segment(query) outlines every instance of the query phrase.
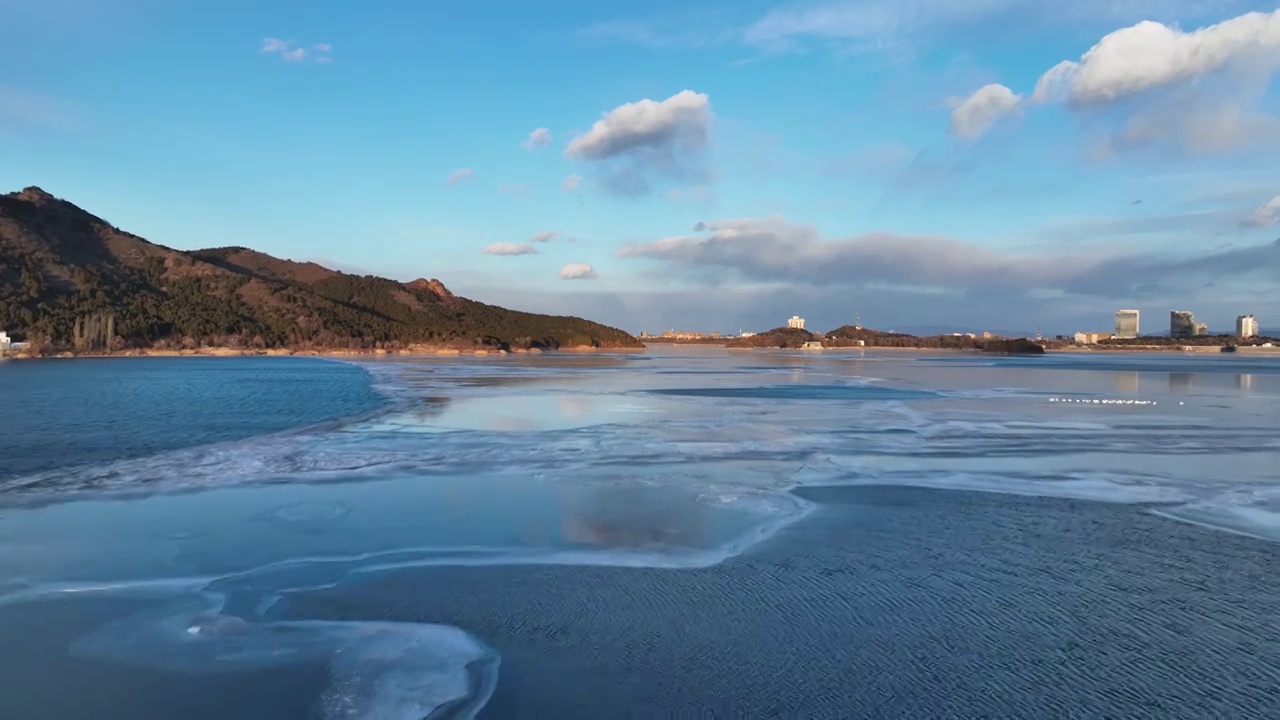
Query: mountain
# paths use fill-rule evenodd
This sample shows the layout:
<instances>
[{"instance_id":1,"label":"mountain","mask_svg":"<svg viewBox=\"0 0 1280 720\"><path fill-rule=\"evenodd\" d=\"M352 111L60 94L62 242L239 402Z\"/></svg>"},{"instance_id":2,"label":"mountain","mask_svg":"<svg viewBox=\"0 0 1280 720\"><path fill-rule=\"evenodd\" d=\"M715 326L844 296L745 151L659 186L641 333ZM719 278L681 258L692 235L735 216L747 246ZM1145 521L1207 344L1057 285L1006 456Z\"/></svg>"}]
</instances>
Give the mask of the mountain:
<instances>
[{"instance_id":1,"label":"mountain","mask_svg":"<svg viewBox=\"0 0 1280 720\"><path fill-rule=\"evenodd\" d=\"M44 346L73 349L176 348L203 344L234 347L343 349L402 348L412 344L497 349L593 347L622 349L644 347L627 332L574 317L547 316L514 311L455 296L438 280L419 279L406 284L383 278L342 273L314 263L285 260L239 246L184 252L146 241L36 187L0 196L0 329Z\"/></svg>"}]
</instances>

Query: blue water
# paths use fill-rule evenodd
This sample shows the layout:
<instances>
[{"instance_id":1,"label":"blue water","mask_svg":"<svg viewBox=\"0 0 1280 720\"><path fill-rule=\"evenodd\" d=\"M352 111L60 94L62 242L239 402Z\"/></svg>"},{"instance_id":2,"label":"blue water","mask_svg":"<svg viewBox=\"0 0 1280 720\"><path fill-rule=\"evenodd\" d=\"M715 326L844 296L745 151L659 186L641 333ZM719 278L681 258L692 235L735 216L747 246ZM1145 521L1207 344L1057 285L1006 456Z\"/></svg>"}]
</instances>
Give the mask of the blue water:
<instances>
[{"instance_id":1,"label":"blue water","mask_svg":"<svg viewBox=\"0 0 1280 720\"><path fill-rule=\"evenodd\" d=\"M344 362L288 358L14 362L0 364L8 412L0 420L0 662L0 716L20 718L481 717L1279 717L1280 615L1271 601L1280 575L1280 365L1271 357L1147 355L1026 358L850 352L807 354L674 349L645 354Z\"/></svg>"},{"instance_id":2,"label":"blue water","mask_svg":"<svg viewBox=\"0 0 1280 720\"><path fill-rule=\"evenodd\" d=\"M108 462L154 454L178 448L229 441L268 434L371 411L383 403L357 367L313 359L293 358L129 358L121 359L66 359L4 363L0 368L0 449L0 483L6 478L71 465Z\"/></svg>"}]
</instances>

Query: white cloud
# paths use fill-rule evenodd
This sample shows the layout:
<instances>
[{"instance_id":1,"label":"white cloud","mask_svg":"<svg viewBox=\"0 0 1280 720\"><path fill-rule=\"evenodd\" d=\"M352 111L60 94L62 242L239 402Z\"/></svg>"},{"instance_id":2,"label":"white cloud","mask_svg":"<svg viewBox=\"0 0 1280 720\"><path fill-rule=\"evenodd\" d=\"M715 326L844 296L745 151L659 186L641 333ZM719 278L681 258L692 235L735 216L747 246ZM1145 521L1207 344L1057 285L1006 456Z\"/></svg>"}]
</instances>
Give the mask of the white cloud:
<instances>
[{"instance_id":1,"label":"white cloud","mask_svg":"<svg viewBox=\"0 0 1280 720\"><path fill-rule=\"evenodd\" d=\"M1046 291L1100 297L1130 297L1160 288L1177 290L1193 279L1248 275L1273 284L1280 275L1280 242L1189 257L1150 253L1131 253L1058 255L998 253L955 238L872 233L844 239L825 239L811 226L793 224L779 217L698 223L709 234L672 236L643 244L624 245L617 253L621 257L654 259L679 272L691 278L807 286L871 286L934 292L1001 293L1013 299Z\"/></svg>"},{"instance_id":2,"label":"white cloud","mask_svg":"<svg viewBox=\"0 0 1280 720\"><path fill-rule=\"evenodd\" d=\"M582 176L575 174L571 174L564 179L561 183L561 188L565 190L571 191L579 189L582 181Z\"/></svg>"},{"instance_id":3,"label":"white cloud","mask_svg":"<svg viewBox=\"0 0 1280 720\"><path fill-rule=\"evenodd\" d=\"M559 278L567 280L577 280L596 279L598 275L591 265L579 262L565 265L559 272Z\"/></svg>"},{"instance_id":4,"label":"white cloud","mask_svg":"<svg viewBox=\"0 0 1280 720\"><path fill-rule=\"evenodd\" d=\"M981 135L997 118L1026 104L1062 103L1075 112L1089 116L1089 127L1103 135L1104 153L1150 148L1198 152L1218 152L1240 145L1275 144L1280 140L1280 122L1260 110L1269 82L1280 67L1280 9L1268 13L1252 12L1189 32L1149 19L1107 34L1078 60L1062 61L1042 74L1028 100L1014 103L1018 96L1003 86L990 84L976 92L953 112L952 127L957 134ZM967 117L961 117L961 110L971 111Z\"/></svg>"},{"instance_id":5,"label":"white cloud","mask_svg":"<svg viewBox=\"0 0 1280 720\"><path fill-rule=\"evenodd\" d=\"M296 41L270 37L262 39L260 46L260 53L277 55L286 62L304 62L310 60L316 63L327 64L332 62L331 54L333 47L327 43L317 43L312 45L310 49L298 47Z\"/></svg>"},{"instance_id":6,"label":"white cloud","mask_svg":"<svg viewBox=\"0 0 1280 720\"><path fill-rule=\"evenodd\" d=\"M554 231L543 231L532 236L529 240L530 243L545 243L555 238L558 234Z\"/></svg>"},{"instance_id":7,"label":"white cloud","mask_svg":"<svg viewBox=\"0 0 1280 720\"><path fill-rule=\"evenodd\" d=\"M1002 117L1017 112L1023 98L1002 84L989 84L979 89L966 98L955 100L955 108L952 113L951 132L959 137L972 139L981 136Z\"/></svg>"},{"instance_id":8,"label":"white cloud","mask_svg":"<svg viewBox=\"0 0 1280 720\"><path fill-rule=\"evenodd\" d=\"M1249 218L1242 222L1242 225L1246 227L1255 227L1259 228L1280 225L1280 195L1278 195L1259 206Z\"/></svg>"},{"instance_id":9,"label":"white cloud","mask_svg":"<svg viewBox=\"0 0 1280 720\"><path fill-rule=\"evenodd\" d=\"M1082 56L1079 61L1065 61L1043 74L1032 97L1037 101L1065 100L1077 107L1111 102L1155 89L1193 81L1218 71L1236 68L1272 73L1280 66L1280 9L1268 13L1252 12L1190 32L1152 21L1144 21L1108 34Z\"/></svg>"},{"instance_id":10,"label":"white cloud","mask_svg":"<svg viewBox=\"0 0 1280 720\"><path fill-rule=\"evenodd\" d=\"M598 161L625 155L656 151L666 153L685 148L698 149L707 142L711 114L709 99L706 94L684 90L662 101L647 99L624 104L608 112L592 126L591 130L572 139L565 151L566 156L576 159Z\"/></svg>"},{"instance_id":11,"label":"white cloud","mask_svg":"<svg viewBox=\"0 0 1280 720\"><path fill-rule=\"evenodd\" d=\"M502 256L516 256L532 254L536 254L537 250L532 245L526 244L518 244L506 242L496 242L485 247L480 251L484 254Z\"/></svg>"},{"instance_id":12,"label":"white cloud","mask_svg":"<svg viewBox=\"0 0 1280 720\"><path fill-rule=\"evenodd\" d=\"M522 148L530 151L544 148L550 144L552 139L551 133L548 128L541 127L532 131L529 135L526 140L521 143Z\"/></svg>"},{"instance_id":13,"label":"white cloud","mask_svg":"<svg viewBox=\"0 0 1280 720\"><path fill-rule=\"evenodd\" d=\"M291 49L295 43L292 41L288 41L272 37L262 39L260 48L260 52L267 53L282 53Z\"/></svg>"},{"instance_id":14,"label":"white cloud","mask_svg":"<svg viewBox=\"0 0 1280 720\"><path fill-rule=\"evenodd\" d=\"M662 101L646 99L622 105L604 114L589 131L573 138L563 153L569 158L593 163L596 169L598 186L611 193L622 196L640 196L650 193L657 179L675 179L698 182L706 182L712 174L704 165L712 117L708 95L685 90Z\"/></svg>"},{"instance_id":15,"label":"white cloud","mask_svg":"<svg viewBox=\"0 0 1280 720\"><path fill-rule=\"evenodd\" d=\"M470 178L474 175L474 171L469 168L463 168L454 171L445 180L446 184L453 185L460 183Z\"/></svg>"}]
</instances>

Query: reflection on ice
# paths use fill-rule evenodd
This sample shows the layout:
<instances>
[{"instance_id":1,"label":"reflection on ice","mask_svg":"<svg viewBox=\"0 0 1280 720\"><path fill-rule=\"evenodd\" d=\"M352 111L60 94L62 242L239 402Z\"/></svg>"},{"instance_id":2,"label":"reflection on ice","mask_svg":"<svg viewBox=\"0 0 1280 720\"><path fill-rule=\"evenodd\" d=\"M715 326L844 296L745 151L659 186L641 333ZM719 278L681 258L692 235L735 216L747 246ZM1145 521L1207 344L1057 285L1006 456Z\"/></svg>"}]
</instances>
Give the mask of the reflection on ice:
<instances>
[{"instance_id":1,"label":"reflection on ice","mask_svg":"<svg viewBox=\"0 0 1280 720\"><path fill-rule=\"evenodd\" d=\"M1193 386L1193 377L1191 373L1185 372L1174 372L1169 374L1169 389L1171 393L1187 393L1191 391Z\"/></svg>"},{"instance_id":2,"label":"reflection on ice","mask_svg":"<svg viewBox=\"0 0 1280 720\"><path fill-rule=\"evenodd\" d=\"M22 547L26 552L0 554L0 577L21 578L31 586L47 582L85 582L166 577L220 577L299 559L360 558L416 550L415 561L468 564L454 552L474 548L488 549L481 562L527 562L530 557L570 558L575 551L601 552L604 564L615 554L634 552L672 556L674 563L700 564L702 554L717 558L726 546L762 527L788 522L805 512L806 502L771 490L725 485L718 491L714 472L703 477L703 484L680 483L700 477L696 469L681 474L614 468L590 478L536 479L525 473L448 474L425 477L407 473L376 481L229 488L197 494L161 495L128 502L102 501L56 504L16 513L0 527L0 547Z\"/></svg>"},{"instance_id":3,"label":"reflection on ice","mask_svg":"<svg viewBox=\"0 0 1280 720\"><path fill-rule=\"evenodd\" d=\"M632 484L640 475L618 469L609 483L548 483L498 474L426 478L409 477L377 482L242 487L196 494L162 495L139 500L66 503L24 510L0 527L1 546L30 546L41 533L94 538L92 542L60 544L36 560L4 556L0 576L21 580L0 588L0 605L79 595L118 595L161 598L161 605L101 628L74 644L74 657L182 673L235 672L294 664L328 663L333 680L321 703L321 718L380 718L471 717L485 702L496 681L498 656L460 629L435 625L305 621L284 618L276 611L281 600L293 594L332 587L356 575L422 567L536 564L566 564L682 568L711 566L750 547L808 511L810 504L790 495L710 485L695 489L663 484L662 472L646 477L654 484ZM155 548L154 552L132 555L136 548Z\"/></svg>"},{"instance_id":4,"label":"reflection on ice","mask_svg":"<svg viewBox=\"0 0 1280 720\"><path fill-rule=\"evenodd\" d=\"M427 418L417 413L393 413L350 428L353 432L435 432L462 430L513 432L536 432L568 429L633 421L662 411L653 403L610 396L581 394L540 395L532 398L492 397L468 398L449 403Z\"/></svg>"}]
</instances>

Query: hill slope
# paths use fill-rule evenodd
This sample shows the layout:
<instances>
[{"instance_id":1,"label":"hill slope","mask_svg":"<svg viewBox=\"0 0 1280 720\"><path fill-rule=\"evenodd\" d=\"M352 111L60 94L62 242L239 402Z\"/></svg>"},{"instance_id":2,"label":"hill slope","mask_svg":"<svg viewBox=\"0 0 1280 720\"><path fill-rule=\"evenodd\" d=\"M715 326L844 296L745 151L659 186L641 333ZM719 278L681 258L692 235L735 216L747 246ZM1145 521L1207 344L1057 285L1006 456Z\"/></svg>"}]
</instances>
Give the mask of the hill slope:
<instances>
[{"instance_id":1,"label":"hill slope","mask_svg":"<svg viewBox=\"0 0 1280 720\"><path fill-rule=\"evenodd\" d=\"M126 232L68 202L33 187L0 197L0 330L55 346L95 350L204 344L240 347L390 348L418 344L500 348L642 347L639 341L623 331L581 319L517 312L455 296L438 281L422 279L407 283L376 277L345 274L311 263L292 262L238 246L187 252L158 245Z\"/></svg>"}]
</instances>

